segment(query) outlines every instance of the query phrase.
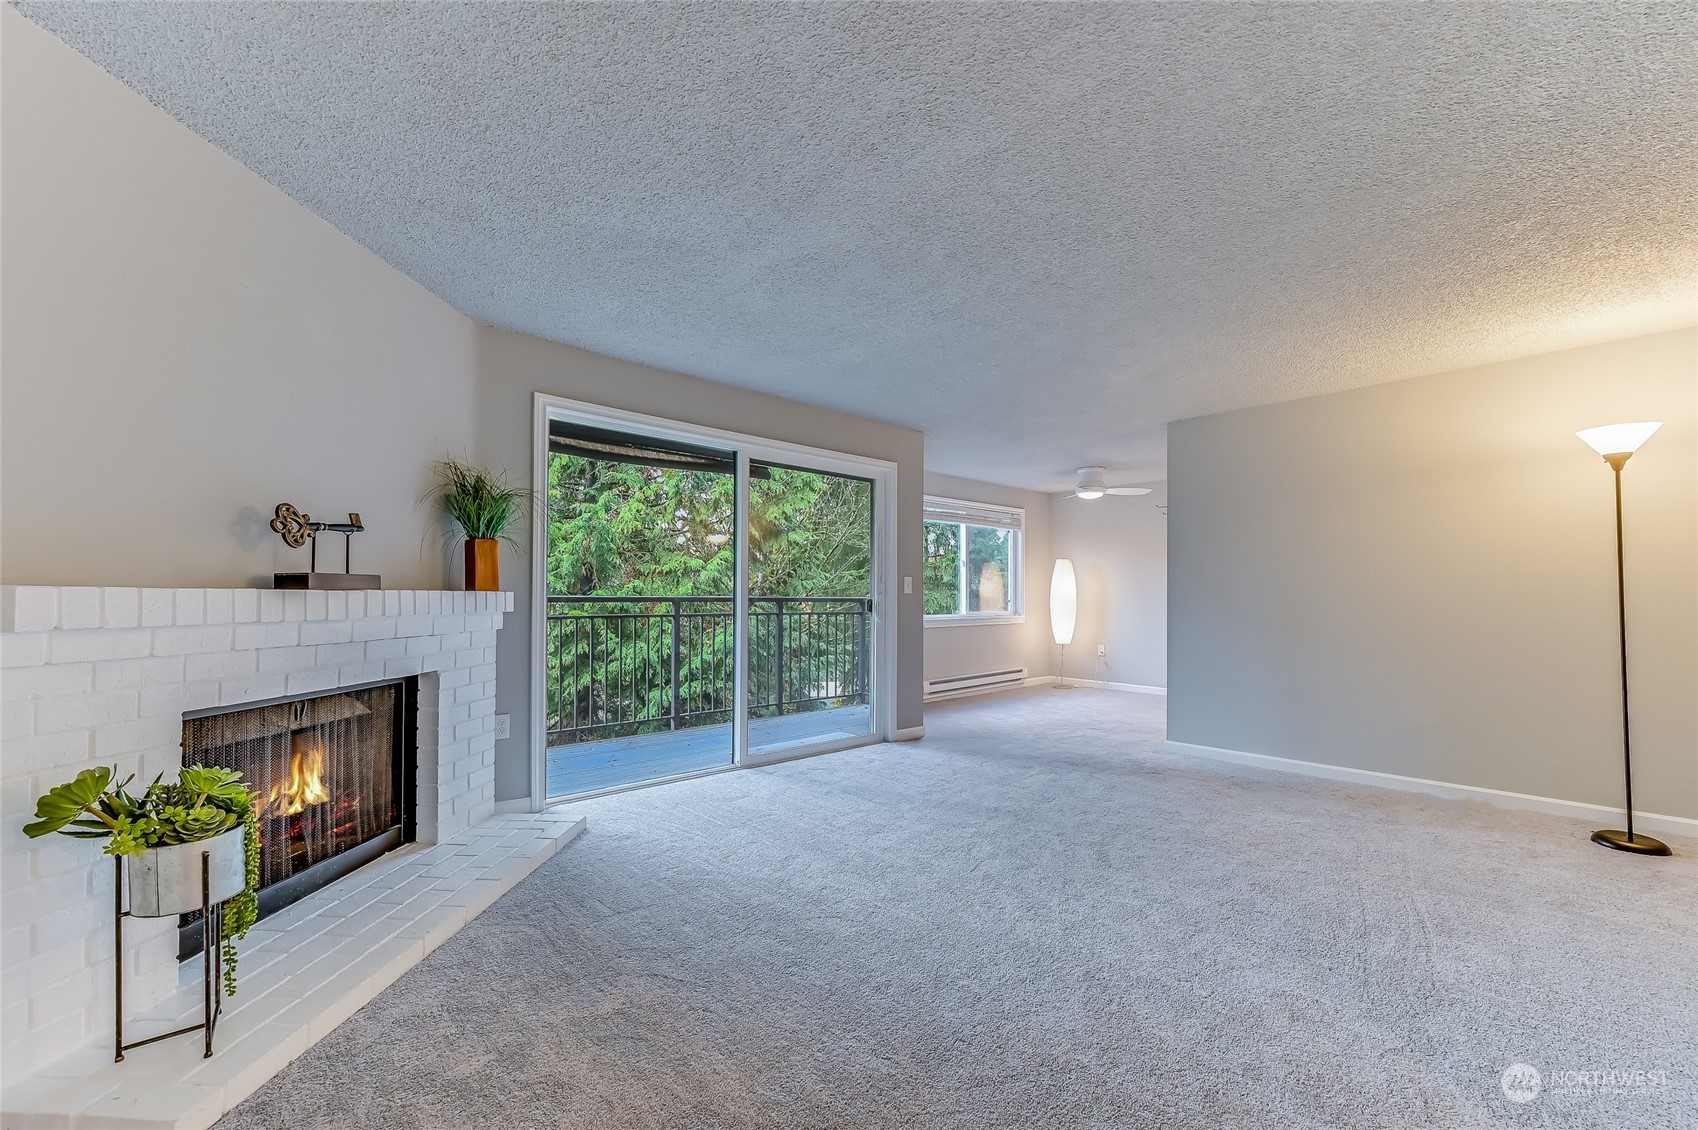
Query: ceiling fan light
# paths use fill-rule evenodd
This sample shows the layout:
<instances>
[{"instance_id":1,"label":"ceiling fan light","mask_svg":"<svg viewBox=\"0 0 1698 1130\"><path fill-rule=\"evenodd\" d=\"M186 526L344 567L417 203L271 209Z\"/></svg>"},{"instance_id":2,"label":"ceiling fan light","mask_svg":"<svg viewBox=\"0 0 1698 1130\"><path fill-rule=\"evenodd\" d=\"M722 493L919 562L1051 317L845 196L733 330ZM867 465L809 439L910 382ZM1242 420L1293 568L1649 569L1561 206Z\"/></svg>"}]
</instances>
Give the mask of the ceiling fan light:
<instances>
[{"instance_id":1,"label":"ceiling fan light","mask_svg":"<svg viewBox=\"0 0 1698 1130\"><path fill-rule=\"evenodd\" d=\"M1074 494L1080 499L1093 499L1102 497L1106 492L1106 486L1103 467L1082 467L1077 469L1077 480Z\"/></svg>"}]
</instances>

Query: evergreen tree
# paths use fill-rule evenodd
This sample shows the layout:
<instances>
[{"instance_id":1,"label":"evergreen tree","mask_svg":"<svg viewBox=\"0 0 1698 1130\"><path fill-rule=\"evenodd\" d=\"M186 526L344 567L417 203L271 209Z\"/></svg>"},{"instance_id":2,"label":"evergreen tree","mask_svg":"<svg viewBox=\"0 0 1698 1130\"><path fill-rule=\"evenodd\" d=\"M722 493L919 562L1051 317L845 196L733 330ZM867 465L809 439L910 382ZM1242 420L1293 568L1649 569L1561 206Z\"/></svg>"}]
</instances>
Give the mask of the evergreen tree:
<instances>
[{"instance_id":1,"label":"evergreen tree","mask_svg":"<svg viewBox=\"0 0 1698 1130\"><path fill-rule=\"evenodd\" d=\"M669 726L674 692L670 666L676 632L680 662L677 697L693 723L728 720L732 687L732 598L735 582L735 484L730 476L556 454L549 466L545 576L551 597L548 660L549 727L559 740L642 732ZM750 481L751 701L757 704L777 701L779 614L774 598L871 597L872 487L867 481L773 466ZM823 705L863 699L864 606L786 599L783 629L786 701ZM570 596L627 597L628 601L583 603L556 599ZM672 597L713 598L688 601L674 619Z\"/></svg>"}]
</instances>

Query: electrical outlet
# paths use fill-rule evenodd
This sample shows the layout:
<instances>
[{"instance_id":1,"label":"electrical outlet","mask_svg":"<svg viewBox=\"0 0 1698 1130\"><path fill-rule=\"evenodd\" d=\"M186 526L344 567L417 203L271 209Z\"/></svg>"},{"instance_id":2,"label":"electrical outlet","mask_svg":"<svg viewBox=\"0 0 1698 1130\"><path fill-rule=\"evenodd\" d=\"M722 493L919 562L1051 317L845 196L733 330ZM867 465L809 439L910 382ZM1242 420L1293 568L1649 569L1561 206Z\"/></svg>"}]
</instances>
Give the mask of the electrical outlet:
<instances>
[{"instance_id":1,"label":"electrical outlet","mask_svg":"<svg viewBox=\"0 0 1698 1130\"><path fill-rule=\"evenodd\" d=\"M496 714L495 719L495 736L497 740L509 738L511 730L511 716L507 714Z\"/></svg>"},{"instance_id":2,"label":"electrical outlet","mask_svg":"<svg viewBox=\"0 0 1698 1130\"><path fill-rule=\"evenodd\" d=\"M1100 658L1106 656L1106 646L1100 643L1097 647L1097 654Z\"/></svg>"},{"instance_id":3,"label":"electrical outlet","mask_svg":"<svg viewBox=\"0 0 1698 1130\"><path fill-rule=\"evenodd\" d=\"M904 586L904 594L911 595L913 591L913 579L910 575L903 578Z\"/></svg>"}]
</instances>

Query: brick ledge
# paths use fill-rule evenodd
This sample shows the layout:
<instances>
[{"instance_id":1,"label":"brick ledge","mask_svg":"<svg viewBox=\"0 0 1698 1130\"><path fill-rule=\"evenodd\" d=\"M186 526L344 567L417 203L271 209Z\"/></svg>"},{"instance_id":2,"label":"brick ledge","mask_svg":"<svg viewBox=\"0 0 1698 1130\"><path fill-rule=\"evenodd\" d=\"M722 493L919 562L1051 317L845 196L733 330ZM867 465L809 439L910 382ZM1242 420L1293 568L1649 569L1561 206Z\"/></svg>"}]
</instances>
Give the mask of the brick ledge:
<instances>
[{"instance_id":1,"label":"brick ledge","mask_svg":"<svg viewBox=\"0 0 1698 1130\"><path fill-rule=\"evenodd\" d=\"M468 592L453 590L366 590L345 592L238 588L161 588L0 585L0 632L13 633L267 622L338 620L425 615L474 615L514 611L513 592Z\"/></svg>"}]
</instances>

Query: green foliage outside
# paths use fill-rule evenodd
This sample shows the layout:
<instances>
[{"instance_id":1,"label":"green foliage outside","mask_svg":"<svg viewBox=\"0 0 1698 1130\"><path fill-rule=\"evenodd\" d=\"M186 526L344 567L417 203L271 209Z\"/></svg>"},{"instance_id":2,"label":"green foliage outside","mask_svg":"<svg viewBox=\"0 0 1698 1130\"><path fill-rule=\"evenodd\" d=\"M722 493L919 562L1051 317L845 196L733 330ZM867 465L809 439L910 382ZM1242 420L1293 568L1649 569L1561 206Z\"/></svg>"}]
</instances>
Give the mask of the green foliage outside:
<instances>
[{"instance_id":1,"label":"green foliage outside","mask_svg":"<svg viewBox=\"0 0 1698 1130\"><path fill-rule=\"evenodd\" d=\"M925 615L945 615L959 613L960 581L959 561L961 524L927 521L924 525L924 547L923 602Z\"/></svg>"},{"instance_id":2,"label":"green foliage outside","mask_svg":"<svg viewBox=\"0 0 1698 1130\"><path fill-rule=\"evenodd\" d=\"M616 603L551 602L547 676L549 728L554 742L646 732L669 727L673 695L671 668L674 616L670 597L701 597L680 606L678 698L693 725L728 720L732 689L732 596L735 584L735 496L732 476L556 454L549 465L546 577L551 596L629 597ZM866 481L776 467L750 486L751 700L762 714L777 700L779 616L773 598L871 597L872 488ZM798 600L785 604L783 649L787 711L865 700L861 674L864 606Z\"/></svg>"},{"instance_id":3,"label":"green foliage outside","mask_svg":"<svg viewBox=\"0 0 1698 1130\"><path fill-rule=\"evenodd\" d=\"M969 612L1009 612L1013 584L1011 552L1014 537L1010 531L992 527L967 525L967 567L968 582L967 607Z\"/></svg>"},{"instance_id":4,"label":"green foliage outside","mask_svg":"<svg viewBox=\"0 0 1698 1130\"><path fill-rule=\"evenodd\" d=\"M924 576L924 611L927 616L1010 610L1014 587L1011 532L994 527L933 521L924 524L925 567ZM965 599L963 603L961 553L963 532L966 537Z\"/></svg>"}]
</instances>

